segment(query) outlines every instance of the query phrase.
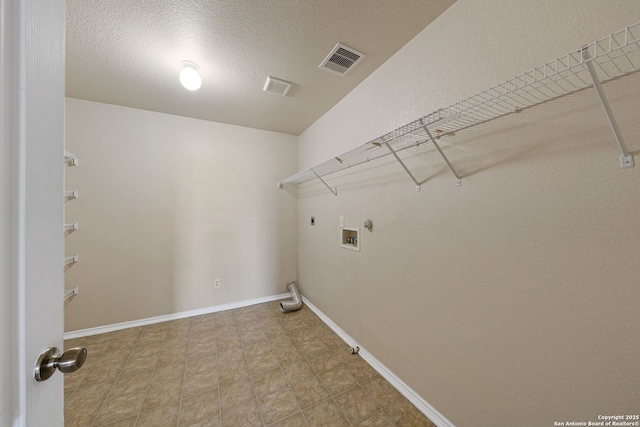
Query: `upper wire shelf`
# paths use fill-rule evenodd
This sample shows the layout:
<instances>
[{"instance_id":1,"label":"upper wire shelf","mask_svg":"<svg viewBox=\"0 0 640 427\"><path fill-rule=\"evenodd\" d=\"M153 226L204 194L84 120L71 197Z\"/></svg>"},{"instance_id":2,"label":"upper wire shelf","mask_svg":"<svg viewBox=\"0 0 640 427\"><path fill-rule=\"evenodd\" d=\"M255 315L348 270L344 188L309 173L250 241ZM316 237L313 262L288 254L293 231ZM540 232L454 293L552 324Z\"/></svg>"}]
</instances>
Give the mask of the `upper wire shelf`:
<instances>
[{"instance_id":1,"label":"upper wire shelf","mask_svg":"<svg viewBox=\"0 0 640 427\"><path fill-rule=\"evenodd\" d=\"M440 109L311 168L302 171L278 182L280 189L285 184L297 185L313 179L318 178L336 194L321 178L333 173L396 153L426 143L434 144L460 182L459 177L436 142L439 137L456 132L589 87L638 71L640 67L640 21L569 53L445 108ZM633 166L633 158L623 150L631 164L623 167ZM590 74L589 62L596 75Z\"/></svg>"}]
</instances>

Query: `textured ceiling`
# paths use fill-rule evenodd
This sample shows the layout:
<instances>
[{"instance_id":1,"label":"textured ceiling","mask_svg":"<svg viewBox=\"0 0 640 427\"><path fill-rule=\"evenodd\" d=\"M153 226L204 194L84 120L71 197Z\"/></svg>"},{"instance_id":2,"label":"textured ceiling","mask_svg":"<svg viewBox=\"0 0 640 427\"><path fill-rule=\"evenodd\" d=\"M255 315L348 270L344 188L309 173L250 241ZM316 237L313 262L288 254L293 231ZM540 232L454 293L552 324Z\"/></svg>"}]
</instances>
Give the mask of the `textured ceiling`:
<instances>
[{"instance_id":1,"label":"textured ceiling","mask_svg":"<svg viewBox=\"0 0 640 427\"><path fill-rule=\"evenodd\" d=\"M67 0L66 95L70 97L298 135L331 108L364 79L452 4L453 0ZM338 41L367 55L347 76L338 76L317 67ZM180 85L178 75L183 59L197 62L203 79L201 90L189 92ZM268 75L295 83L286 97L263 92L262 88Z\"/></svg>"}]
</instances>

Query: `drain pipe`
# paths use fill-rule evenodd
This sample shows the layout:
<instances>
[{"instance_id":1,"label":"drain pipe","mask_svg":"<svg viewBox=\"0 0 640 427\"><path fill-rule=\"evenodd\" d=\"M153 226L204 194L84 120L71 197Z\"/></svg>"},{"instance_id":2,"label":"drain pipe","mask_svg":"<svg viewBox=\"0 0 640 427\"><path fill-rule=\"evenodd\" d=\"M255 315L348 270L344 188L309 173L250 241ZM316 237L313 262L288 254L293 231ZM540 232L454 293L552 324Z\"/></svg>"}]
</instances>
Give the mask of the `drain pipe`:
<instances>
[{"instance_id":1,"label":"drain pipe","mask_svg":"<svg viewBox=\"0 0 640 427\"><path fill-rule=\"evenodd\" d=\"M283 313L285 313L299 310L302 305L302 300L299 291L295 282L290 282L287 287L292 296L292 302L280 302L280 308Z\"/></svg>"}]
</instances>

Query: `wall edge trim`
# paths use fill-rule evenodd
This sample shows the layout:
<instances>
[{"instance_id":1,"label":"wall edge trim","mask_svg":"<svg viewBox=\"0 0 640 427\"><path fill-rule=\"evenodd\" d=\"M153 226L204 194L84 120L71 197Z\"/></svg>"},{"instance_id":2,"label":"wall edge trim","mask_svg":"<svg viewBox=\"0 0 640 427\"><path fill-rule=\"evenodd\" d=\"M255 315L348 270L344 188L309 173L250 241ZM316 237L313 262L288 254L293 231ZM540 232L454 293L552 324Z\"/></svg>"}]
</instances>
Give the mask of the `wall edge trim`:
<instances>
[{"instance_id":1,"label":"wall edge trim","mask_svg":"<svg viewBox=\"0 0 640 427\"><path fill-rule=\"evenodd\" d=\"M142 319L114 324L73 331L64 333L64 340L70 339L79 338L91 335L97 335L129 328L143 326L174 320L222 311L268 302L283 299L291 298L290 292L281 294L256 298L191 310L164 315Z\"/></svg>"},{"instance_id":2,"label":"wall edge trim","mask_svg":"<svg viewBox=\"0 0 640 427\"><path fill-rule=\"evenodd\" d=\"M408 400L421 412L426 416L438 427L455 427L455 425L445 417L384 365L358 343L305 297L302 297L303 302L330 328L346 343L351 347L360 347L358 354L375 370Z\"/></svg>"}]
</instances>

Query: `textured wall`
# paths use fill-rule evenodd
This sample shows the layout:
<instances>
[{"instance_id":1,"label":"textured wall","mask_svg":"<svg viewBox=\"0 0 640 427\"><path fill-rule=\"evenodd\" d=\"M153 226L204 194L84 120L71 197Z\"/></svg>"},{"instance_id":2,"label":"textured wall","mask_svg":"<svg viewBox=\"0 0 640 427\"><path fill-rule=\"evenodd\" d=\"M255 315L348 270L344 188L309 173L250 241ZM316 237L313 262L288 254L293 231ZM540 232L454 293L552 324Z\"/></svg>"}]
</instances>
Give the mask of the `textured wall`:
<instances>
[{"instance_id":1,"label":"textured wall","mask_svg":"<svg viewBox=\"0 0 640 427\"><path fill-rule=\"evenodd\" d=\"M621 170L613 137L592 88L441 140L443 148L464 179L461 188L434 150L409 161L423 188L419 193L397 163L382 162L328 178L329 185L338 185L337 199L318 181L300 186L298 202L299 275L300 291L357 341L457 426L549 426L555 421L597 421L598 414L637 413L640 391L639 330L640 224L637 219L640 206L640 166ZM640 4L636 1L458 1L300 137L299 164L304 169L353 148L423 115L454 102L640 20ZM637 112L640 107L640 74L604 85L621 128L639 163L640 139ZM360 226L365 219L373 220L373 233L361 228L361 253L339 248L339 215L346 215L346 226ZM316 226L309 226L309 216L316 216Z\"/></svg>"},{"instance_id":2,"label":"textured wall","mask_svg":"<svg viewBox=\"0 0 640 427\"><path fill-rule=\"evenodd\" d=\"M66 149L79 156L80 166L66 169L66 189L79 189L80 198L66 202L66 222L79 222L80 229L67 235L65 253L80 255L80 261L66 271L66 287L79 285L81 293L66 305L66 330L70 331L195 309L286 292L286 282L296 278L296 200L276 187L277 178L295 172L297 161L296 137L288 135L67 98L66 104ZM214 277L222 280L222 288L213 290Z\"/></svg>"}]
</instances>

